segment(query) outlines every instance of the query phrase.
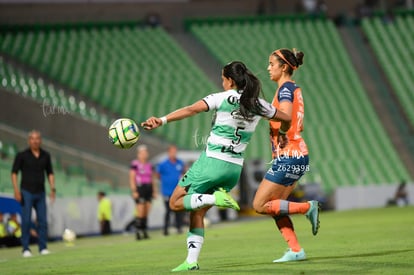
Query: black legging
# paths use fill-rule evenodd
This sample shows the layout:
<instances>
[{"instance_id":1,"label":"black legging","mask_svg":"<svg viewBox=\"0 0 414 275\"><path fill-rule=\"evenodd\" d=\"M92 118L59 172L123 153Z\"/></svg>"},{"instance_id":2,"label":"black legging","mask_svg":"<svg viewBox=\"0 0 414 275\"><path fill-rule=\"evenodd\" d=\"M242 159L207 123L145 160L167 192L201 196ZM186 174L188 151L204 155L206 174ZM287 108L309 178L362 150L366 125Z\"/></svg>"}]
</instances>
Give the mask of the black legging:
<instances>
[{"instance_id":1,"label":"black legging","mask_svg":"<svg viewBox=\"0 0 414 275\"><path fill-rule=\"evenodd\" d=\"M166 209L164 223L164 234L167 235L168 233L168 228L170 224L170 215L172 211L171 210L169 206L170 197L164 197L165 209ZM184 213L184 212L179 211L181 212L174 212L175 216L175 225L177 229L177 230L180 234L182 231L182 229Z\"/></svg>"}]
</instances>

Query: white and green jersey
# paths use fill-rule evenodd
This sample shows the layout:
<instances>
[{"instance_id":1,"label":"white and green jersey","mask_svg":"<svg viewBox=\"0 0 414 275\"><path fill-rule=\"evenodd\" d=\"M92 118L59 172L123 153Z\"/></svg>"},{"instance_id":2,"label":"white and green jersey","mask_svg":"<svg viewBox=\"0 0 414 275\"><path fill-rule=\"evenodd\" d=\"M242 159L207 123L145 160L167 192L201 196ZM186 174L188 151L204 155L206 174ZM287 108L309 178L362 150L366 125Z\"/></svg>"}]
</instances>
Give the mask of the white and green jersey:
<instances>
[{"instance_id":1,"label":"white and green jersey","mask_svg":"<svg viewBox=\"0 0 414 275\"><path fill-rule=\"evenodd\" d=\"M216 110L216 116L209 136L207 140L206 155L208 156L240 165L243 165L244 155L245 150L250 140L261 117L260 115L255 115L248 119L244 118L240 113L239 108L239 100L242 93L235 90L229 90L224 92L211 94L207 96L203 99L209 107L209 110ZM273 118L277 110L269 103L261 99L259 100L264 108L264 117L269 118Z\"/></svg>"}]
</instances>

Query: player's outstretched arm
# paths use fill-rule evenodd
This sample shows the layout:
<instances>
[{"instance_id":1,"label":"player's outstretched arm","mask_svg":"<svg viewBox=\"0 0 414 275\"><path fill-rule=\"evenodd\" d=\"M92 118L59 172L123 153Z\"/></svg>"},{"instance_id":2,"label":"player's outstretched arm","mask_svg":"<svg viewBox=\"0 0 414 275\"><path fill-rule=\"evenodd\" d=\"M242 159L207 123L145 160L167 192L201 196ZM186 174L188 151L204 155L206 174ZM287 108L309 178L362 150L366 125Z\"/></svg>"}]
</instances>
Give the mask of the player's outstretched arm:
<instances>
[{"instance_id":1,"label":"player's outstretched arm","mask_svg":"<svg viewBox=\"0 0 414 275\"><path fill-rule=\"evenodd\" d=\"M208 111L209 107L208 106L204 100L200 100L195 103L191 105L178 109L163 117L151 117L149 118L145 121L141 123L141 126L145 128L144 129L148 130L152 130L161 126L169 122L180 120L189 117L193 116L201 112Z\"/></svg>"},{"instance_id":2,"label":"player's outstretched arm","mask_svg":"<svg viewBox=\"0 0 414 275\"><path fill-rule=\"evenodd\" d=\"M292 118L291 119L291 115L289 115L283 111L279 109L276 112L274 117L269 120L281 122L290 123Z\"/></svg>"}]
</instances>

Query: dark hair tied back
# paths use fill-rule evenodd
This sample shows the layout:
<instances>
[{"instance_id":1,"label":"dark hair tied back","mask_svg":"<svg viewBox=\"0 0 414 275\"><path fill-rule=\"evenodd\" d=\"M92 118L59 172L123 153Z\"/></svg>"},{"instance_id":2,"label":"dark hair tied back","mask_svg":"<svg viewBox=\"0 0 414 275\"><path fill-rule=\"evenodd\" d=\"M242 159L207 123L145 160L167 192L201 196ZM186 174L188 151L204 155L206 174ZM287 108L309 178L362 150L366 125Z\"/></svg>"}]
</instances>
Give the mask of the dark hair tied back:
<instances>
[{"instance_id":1,"label":"dark hair tied back","mask_svg":"<svg viewBox=\"0 0 414 275\"><path fill-rule=\"evenodd\" d=\"M298 50L295 48L294 47L292 51L297 62L297 67L298 67L303 64L304 53L300 51L296 51Z\"/></svg>"},{"instance_id":2,"label":"dark hair tied back","mask_svg":"<svg viewBox=\"0 0 414 275\"><path fill-rule=\"evenodd\" d=\"M300 51L297 51L295 48L291 50L289 49L284 48L277 50L272 53L282 64L287 64L289 69L288 69L287 73L291 75L292 75L294 70L298 69L299 66L303 64L304 53Z\"/></svg>"},{"instance_id":3,"label":"dark hair tied back","mask_svg":"<svg viewBox=\"0 0 414 275\"><path fill-rule=\"evenodd\" d=\"M261 84L258 78L248 70L244 63L238 61L234 61L224 66L223 71L223 75L224 77L232 79L237 87L237 89L242 91L242 95L240 97L240 113L245 119L251 118L255 114L259 114L259 115L263 113L263 107L259 101L259 96L261 93Z\"/></svg>"}]
</instances>

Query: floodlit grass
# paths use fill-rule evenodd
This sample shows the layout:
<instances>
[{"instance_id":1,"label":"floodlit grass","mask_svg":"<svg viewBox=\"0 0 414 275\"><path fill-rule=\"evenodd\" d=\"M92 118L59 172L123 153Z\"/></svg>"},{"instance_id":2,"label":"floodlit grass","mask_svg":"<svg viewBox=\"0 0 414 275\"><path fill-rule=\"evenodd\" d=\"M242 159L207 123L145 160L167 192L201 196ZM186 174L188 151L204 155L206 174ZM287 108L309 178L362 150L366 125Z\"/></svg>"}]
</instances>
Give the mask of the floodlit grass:
<instances>
[{"instance_id":1,"label":"floodlit grass","mask_svg":"<svg viewBox=\"0 0 414 275\"><path fill-rule=\"evenodd\" d=\"M305 249L308 257L307 261L279 264L272 263L272 260L282 256L287 247L271 219L258 219L214 225L206 230L206 238L199 262L201 269L195 274L401 274L414 274L414 207L393 208L358 210L339 212L329 212L321 214L321 228L317 237L312 236L309 222L303 216L294 216L294 223L301 244ZM21 258L21 248L0 249L0 274L169 274L170 270L182 262L186 256L185 234L165 237L159 232L152 232L150 240L136 242L133 235L126 236L118 235L107 237L99 237L78 239L74 247L67 247L61 242L49 243L49 249L54 253L46 256L38 256L37 247L31 246L35 256L27 259Z\"/></svg>"}]
</instances>

